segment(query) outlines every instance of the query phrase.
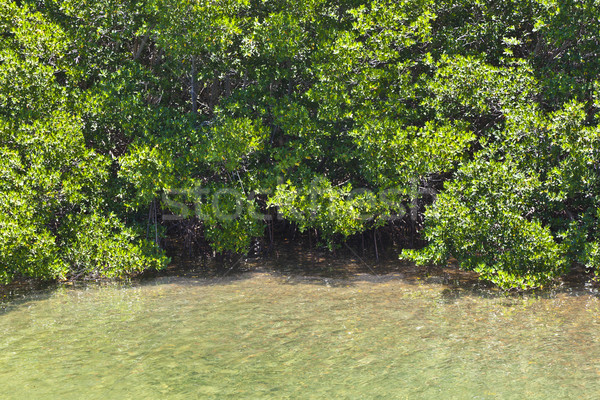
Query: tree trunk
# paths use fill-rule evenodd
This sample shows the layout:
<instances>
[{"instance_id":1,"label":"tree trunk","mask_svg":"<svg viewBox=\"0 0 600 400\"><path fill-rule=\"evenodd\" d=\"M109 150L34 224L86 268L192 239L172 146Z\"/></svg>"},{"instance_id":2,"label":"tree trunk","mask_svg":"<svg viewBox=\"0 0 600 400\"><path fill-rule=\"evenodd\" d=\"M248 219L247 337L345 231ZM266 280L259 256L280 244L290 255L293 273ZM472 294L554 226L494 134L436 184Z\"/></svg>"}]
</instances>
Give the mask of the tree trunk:
<instances>
[{"instance_id":1,"label":"tree trunk","mask_svg":"<svg viewBox=\"0 0 600 400\"><path fill-rule=\"evenodd\" d=\"M191 63L190 86L190 91L191 99L192 111L193 113L197 113L197 95L196 88L197 84L196 79L196 75L195 60L193 56L191 58Z\"/></svg>"}]
</instances>

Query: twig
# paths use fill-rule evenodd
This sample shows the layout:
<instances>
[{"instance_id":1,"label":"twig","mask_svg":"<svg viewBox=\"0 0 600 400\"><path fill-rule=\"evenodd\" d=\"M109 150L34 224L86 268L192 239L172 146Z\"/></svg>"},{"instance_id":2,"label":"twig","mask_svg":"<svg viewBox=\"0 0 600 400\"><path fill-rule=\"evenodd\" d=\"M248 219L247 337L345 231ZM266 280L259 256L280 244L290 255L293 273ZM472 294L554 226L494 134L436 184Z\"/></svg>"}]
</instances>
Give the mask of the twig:
<instances>
[{"instance_id":1,"label":"twig","mask_svg":"<svg viewBox=\"0 0 600 400\"><path fill-rule=\"evenodd\" d=\"M241 256L224 274L220 277L218 278L216 282L220 282L229 272L233 270L233 269L244 257L245 256Z\"/></svg>"},{"instance_id":2,"label":"twig","mask_svg":"<svg viewBox=\"0 0 600 400\"><path fill-rule=\"evenodd\" d=\"M361 257L350 247L344 242L344 245L369 269L375 276L379 276Z\"/></svg>"}]
</instances>

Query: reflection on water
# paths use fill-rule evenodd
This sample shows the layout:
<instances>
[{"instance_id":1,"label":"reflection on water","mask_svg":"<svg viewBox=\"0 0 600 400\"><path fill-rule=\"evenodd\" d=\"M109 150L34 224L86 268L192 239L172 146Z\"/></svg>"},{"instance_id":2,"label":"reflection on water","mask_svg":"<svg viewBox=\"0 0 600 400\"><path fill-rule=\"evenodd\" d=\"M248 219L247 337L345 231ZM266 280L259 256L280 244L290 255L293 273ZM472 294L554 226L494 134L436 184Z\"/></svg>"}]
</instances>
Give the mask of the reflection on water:
<instances>
[{"instance_id":1,"label":"reflection on water","mask_svg":"<svg viewBox=\"0 0 600 400\"><path fill-rule=\"evenodd\" d=\"M592 292L563 290L542 295L506 296L492 290L473 290L445 284L438 279L407 279L399 274L376 276L361 274L344 280L327 277L291 277L281 274L249 273L218 279L164 277L151 279L142 284L60 289L33 294L7 305L0 315L0 371L1 397L10 399L71 398L294 398L475 398L479 399L568 398L597 398L600 393L600 301Z\"/></svg>"}]
</instances>

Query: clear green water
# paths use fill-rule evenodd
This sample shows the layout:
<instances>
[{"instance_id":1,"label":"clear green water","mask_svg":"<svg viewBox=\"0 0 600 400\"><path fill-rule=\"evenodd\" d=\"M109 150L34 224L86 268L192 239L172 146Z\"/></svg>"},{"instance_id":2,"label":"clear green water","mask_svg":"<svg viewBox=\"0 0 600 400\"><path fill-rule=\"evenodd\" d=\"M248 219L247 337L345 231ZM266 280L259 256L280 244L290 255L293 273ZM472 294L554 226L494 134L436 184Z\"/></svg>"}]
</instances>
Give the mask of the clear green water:
<instances>
[{"instance_id":1,"label":"clear green water","mask_svg":"<svg viewBox=\"0 0 600 400\"><path fill-rule=\"evenodd\" d=\"M180 278L160 278L141 285L62 289L34 294L8 304L0 314L0 397L4 399L71 399L310 398L511 399L600 398L600 300L591 293L564 292L536 297L508 297L482 292L458 291L441 284L409 283L399 279L340 281L287 280L267 274L249 274L227 281Z\"/></svg>"}]
</instances>

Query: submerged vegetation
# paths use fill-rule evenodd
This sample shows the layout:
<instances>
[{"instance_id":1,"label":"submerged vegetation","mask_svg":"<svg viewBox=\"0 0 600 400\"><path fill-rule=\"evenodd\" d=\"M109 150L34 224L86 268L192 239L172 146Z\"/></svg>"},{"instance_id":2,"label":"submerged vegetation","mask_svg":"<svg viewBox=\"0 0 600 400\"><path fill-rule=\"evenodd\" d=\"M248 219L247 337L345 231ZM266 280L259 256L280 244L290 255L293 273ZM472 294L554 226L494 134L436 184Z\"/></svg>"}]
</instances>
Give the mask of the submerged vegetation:
<instances>
[{"instance_id":1,"label":"submerged vegetation","mask_svg":"<svg viewBox=\"0 0 600 400\"><path fill-rule=\"evenodd\" d=\"M302 231L317 232L322 244L332 249L364 231L411 225L411 234L427 240L425 248L402 251L401 257L421 264L444 263L452 256L462 266L503 287L536 287L563 275L575 264L600 272L600 81L600 2L596 0L538 0L497 2L485 0L307 0L27 0L0 2L0 280L6 283L19 276L47 279L90 276L117 276L166 265L168 260L160 243L184 226L218 253L244 253L267 232L274 216Z\"/></svg>"}]
</instances>

